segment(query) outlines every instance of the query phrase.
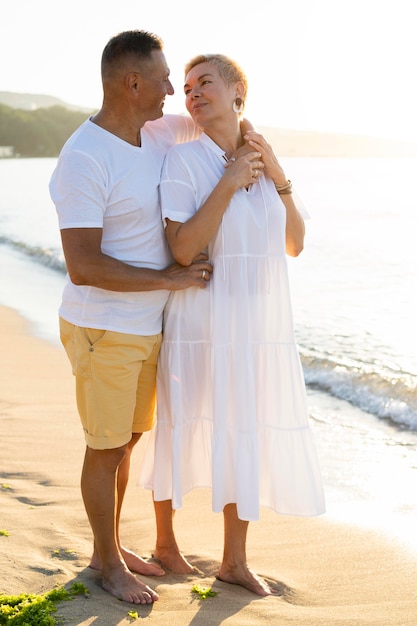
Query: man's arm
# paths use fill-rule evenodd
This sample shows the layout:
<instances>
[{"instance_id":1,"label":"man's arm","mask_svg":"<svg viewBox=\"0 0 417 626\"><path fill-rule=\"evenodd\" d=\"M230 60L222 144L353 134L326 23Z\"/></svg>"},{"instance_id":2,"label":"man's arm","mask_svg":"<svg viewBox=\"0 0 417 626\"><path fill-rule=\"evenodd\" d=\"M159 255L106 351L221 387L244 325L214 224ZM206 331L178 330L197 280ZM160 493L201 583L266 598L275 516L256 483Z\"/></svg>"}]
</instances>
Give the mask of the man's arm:
<instances>
[{"instance_id":1,"label":"man's arm","mask_svg":"<svg viewBox=\"0 0 417 626\"><path fill-rule=\"evenodd\" d=\"M61 237L68 273L73 283L77 285L87 285L118 292L130 292L147 291L163 289L172 290L179 290L193 286L204 288L210 277L213 268L206 260L200 257L188 267L184 267L176 263L162 270L134 267L101 252L102 229L96 228L71 228L61 230ZM205 274L203 279L203 269Z\"/></svg>"}]
</instances>

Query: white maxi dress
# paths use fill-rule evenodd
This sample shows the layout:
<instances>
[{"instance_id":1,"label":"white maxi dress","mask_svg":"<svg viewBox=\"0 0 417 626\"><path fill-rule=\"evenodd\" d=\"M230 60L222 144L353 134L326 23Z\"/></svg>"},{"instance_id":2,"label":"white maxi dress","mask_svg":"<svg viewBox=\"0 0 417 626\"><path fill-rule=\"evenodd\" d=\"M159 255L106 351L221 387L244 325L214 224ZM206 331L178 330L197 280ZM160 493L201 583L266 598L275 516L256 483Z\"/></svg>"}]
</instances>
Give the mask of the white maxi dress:
<instances>
[{"instance_id":1,"label":"white maxi dress","mask_svg":"<svg viewBox=\"0 0 417 626\"><path fill-rule=\"evenodd\" d=\"M259 519L260 507L265 506L281 514L311 516L323 513L325 508L321 474L309 421L304 380L294 334L285 248L285 208L271 180L263 177L249 188L236 192L208 249L209 258L215 268L207 289L193 288L172 292L165 310L164 337L159 359L157 382L157 424L148 436L140 471L139 484L154 490L155 501L171 499L175 510L181 507L184 494L197 487L212 487L212 511L221 512L227 503L236 503L239 519L251 521ZM185 223L204 202L224 172L224 152L204 133L198 141L174 146L167 155L160 186L163 218Z\"/></svg>"}]
</instances>

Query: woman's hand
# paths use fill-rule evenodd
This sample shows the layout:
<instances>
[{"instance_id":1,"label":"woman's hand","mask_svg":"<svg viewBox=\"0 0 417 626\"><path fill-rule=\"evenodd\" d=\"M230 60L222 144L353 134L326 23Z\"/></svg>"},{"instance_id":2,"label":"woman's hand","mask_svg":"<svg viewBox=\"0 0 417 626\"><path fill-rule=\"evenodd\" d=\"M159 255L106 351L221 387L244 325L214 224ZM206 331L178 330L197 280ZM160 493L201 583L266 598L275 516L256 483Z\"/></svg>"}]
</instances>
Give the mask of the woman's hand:
<instances>
[{"instance_id":1,"label":"woman's hand","mask_svg":"<svg viewBox=\"0 0 417 626\"><path fill-rule=\"evenodd\" d=\"M248 131L244 138L252 149L257 150L261 155L264 165L265 171L270 177L276 185L284 185L287 183L287 179L283 170L271 146L270 145L261 134L255 131Z\"/></svg>"},{"instance_id":2,"label":"woman's hand","mask_svg":"<svg viewBox=\"0 0 417 626\"><path fill-rule=\"evenodd\" d=\"M223 176L233 176L234 179L238 188L246 187L251 184L255 183L262 174L263 173L264 165L260 152L256 152L249 144L245 144L234 152L232 157L225 163L225 169L229 171Z\"/></svg>"}]
</instances>

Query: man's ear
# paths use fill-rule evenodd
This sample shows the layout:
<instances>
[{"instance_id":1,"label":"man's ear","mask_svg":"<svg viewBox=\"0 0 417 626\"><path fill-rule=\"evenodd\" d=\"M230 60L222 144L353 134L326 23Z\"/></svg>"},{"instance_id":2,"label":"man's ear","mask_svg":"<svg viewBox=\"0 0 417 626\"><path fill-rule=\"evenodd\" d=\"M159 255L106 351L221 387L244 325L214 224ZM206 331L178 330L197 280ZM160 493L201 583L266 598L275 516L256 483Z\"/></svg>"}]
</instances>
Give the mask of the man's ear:
<instances>
[{"instance_id":1,"label":"man's ear","mask_svg":"<svg viewBox=\"0 0 417 626\"><path fill-rule=\"evenodd\" d=\"M128 72L125 77L125 86L129 92L133 95L137 95L139 93L141 85L141 75L137 72Z\"/></svg>"}]
</instances>

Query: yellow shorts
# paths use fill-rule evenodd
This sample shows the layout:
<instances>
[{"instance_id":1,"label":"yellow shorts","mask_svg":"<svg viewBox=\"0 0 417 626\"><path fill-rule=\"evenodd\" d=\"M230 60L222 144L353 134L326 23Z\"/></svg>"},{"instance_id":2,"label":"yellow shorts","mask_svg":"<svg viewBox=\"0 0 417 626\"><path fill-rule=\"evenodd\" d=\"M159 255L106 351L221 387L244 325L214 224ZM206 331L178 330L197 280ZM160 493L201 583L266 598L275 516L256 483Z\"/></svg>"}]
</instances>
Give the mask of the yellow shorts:
<instances>
[{"instance_id":1,"label":"yellow shorts","mask_svg":"<svg viewBox=\"0 0 417 626\"><path fill-rule=\"evenodd\" d=\"M76 381L76 395L78 409L85 434L86 443L91 448L101 450L121 447L130 441L133 433L141 433L152 428L155 421L156 393L156 369L162 335L141 336L110 331L78 327L60 318L61 341L68 355Z\"/></svg>"}]
</instances>

